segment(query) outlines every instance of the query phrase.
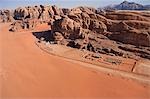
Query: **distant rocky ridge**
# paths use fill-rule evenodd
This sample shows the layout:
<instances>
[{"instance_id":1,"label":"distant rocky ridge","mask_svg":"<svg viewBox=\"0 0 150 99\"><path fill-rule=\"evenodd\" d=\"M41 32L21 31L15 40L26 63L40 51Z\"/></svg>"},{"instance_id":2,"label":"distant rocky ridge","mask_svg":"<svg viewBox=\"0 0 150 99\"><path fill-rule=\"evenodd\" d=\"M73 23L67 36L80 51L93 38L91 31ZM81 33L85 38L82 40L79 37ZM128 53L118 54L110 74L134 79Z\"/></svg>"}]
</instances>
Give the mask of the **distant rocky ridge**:
<instances>
[{"instance_id":1,"label":"distant rocky ridge","mask_svg":"<svg viewBox=\"0 0 150 99\"><path fill-rule=\"evenodd\" d=\"M1 11L0 15L2 20L4 20L6 15L6 20L2 22L12 22L11 26L10 31L14 31L12 32L23 30L34 29L34 28L42 23L47 23L50 27L51 32L48 33L50 34L45 37L46 38L50 38L49 41L57 44L61 44L67 46L74 47L72 48L84 49L97 53L101 53L111 55L119 56L128 58L135 58L140 57L150 59L150 13L148 12L142 12L120 11L101 11L94 8L88 7L79 7L70 9L64 8L59 8L56 6L45 6L39 5L41 6L26 7L22 7L18 8L13 11L13 14L7 14L11 12L9 11Z\"/></svg>"},{"instance_id":2,"label":"distant rocky ridge","mask_svg":"<svg viewBox=\"0 0 150 99\"><path fill-rule=\"evenodd\" d=\"M144 5L133 2L123 1L123 2L117 5L113 5L107 6L103 8L99 8L99 9L110 10L150 10L150 5Z\"/></svg>"},{"instance_id":3,"label":"distant rocky ridge","mask_svg":"<svg viewBox=\"0 0 150 99\"><path fill-rule=\"evenodd\" d=\"M50 22L50 21L55 19L60 18L61 15L63 15L63 10L55 6L47 6L39 5L41 6L36 6L30 7L32 6L24 7L20 7L12 11L8 10L0 10L0 18L1 22L13 22L12 24L12 28L9 30L13 31L17 31L21 29L31 29L35 27L38 23L46 23Z\"/></svg>"}]
</instances>

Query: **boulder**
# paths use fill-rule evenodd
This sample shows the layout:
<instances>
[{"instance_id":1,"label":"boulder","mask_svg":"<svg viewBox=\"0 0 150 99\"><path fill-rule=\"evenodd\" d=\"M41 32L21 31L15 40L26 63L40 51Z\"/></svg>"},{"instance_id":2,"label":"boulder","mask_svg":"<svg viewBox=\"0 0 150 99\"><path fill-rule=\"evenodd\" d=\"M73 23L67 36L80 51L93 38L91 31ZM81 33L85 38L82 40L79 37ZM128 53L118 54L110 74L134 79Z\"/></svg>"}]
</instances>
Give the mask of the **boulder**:
<instances>
[{"instance_id":1,"label":"boulder","mask_svg":"<svg viewBox=\"0 0 150 99\"><path fill-rule=\"evenodd\" d=\"M57 43L62 41L64 39L63 35L59 32L54 32L53 35L54 39Z\"/></svg>"},{"instance_id":2,"label":"boulder","mask_svg":"<svg viewBox=\"0 0 150 99\"><path fill-rule=\"evenodd\" d=\"M62 33L65 38L72 39L76 39L80 37L80 28L81 28L80 24L79 24L73 20L69 18L63 18L58 20L57 20L53 22L52 29L54 32L58 32Z\"/></svg>"}]
</instances>

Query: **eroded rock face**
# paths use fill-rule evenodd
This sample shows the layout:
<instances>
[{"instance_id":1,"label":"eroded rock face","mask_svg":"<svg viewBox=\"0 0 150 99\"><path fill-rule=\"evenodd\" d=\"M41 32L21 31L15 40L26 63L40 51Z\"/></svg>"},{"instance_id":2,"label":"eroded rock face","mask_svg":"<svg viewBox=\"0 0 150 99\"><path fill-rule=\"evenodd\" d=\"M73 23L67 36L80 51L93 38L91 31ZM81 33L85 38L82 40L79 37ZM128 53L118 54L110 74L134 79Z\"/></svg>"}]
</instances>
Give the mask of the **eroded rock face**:
<instances>
[{"instance_id":1,"label":"eroded rock face","mask_svg":"<svg viewBox=\"0 0 150 99\"><path fill-rule=\"evenodd\" d=\"M129 23L125 21L126 22L122 21L122 22L111 24L111 27L109 24L109 30L111 33L108 37L111 39L125 43L134 45L139 46L150 46L149 44L150 40L148 39L150 39L149 35L150 37L149 33L149 29L145 31L140 30L133 28L136 26L132 26L126 25ZM137 26L137 28L141 28L139 27ZM143 26L141 25L140 25L141 27ZM132 24L134 24L133 22ZM140 22L139 24L141 24ZM147 23L146 24L147 26ZM145 27L146 29L146 26Z\"/></svg>"},{"instance_id":2,"label":"eroded rock face","mask_svg":"<svg viewBox=\"0 0 150 99\"><path fill-rule=\"evenodd\" d=\"M108 29L108 31L113 32L119 32L128 30L133 29L124 22L122 21L120 22L113 22L107 25Z\"/></svg>"},{"instance_id":3,"label":"eroded rock face","mask_svg":"<svg viewBox=\"0 0 150 99\"><path fill-rule=\"evenodd\" d=\"M61 44L75 48L82 49L84 49L95 52L118 56L134 58L137 56L150 59L149 57L150 55L150 22L149 17L150 19L149 13L141 12L137 12L115 11L103 11L99 12L96 9L88 7L80 7L69 9L61 9L56 6L44 6L40 5L40 6L29 7L19 8L14 11L14 17L17 21L13 23L11 29L9 30L15 31L19 31L23 29L27 30L29 29L33 29L35 28L37 24L46 23L48 23L52 32L50 32L50 37L55 43L60 44ZM0 11L0 14L2 14L2 11Z\"/></svg>"},{"instance_id":4,"label":"eroded rock face","mask_svg":"<svg viewBox=\"0 0 150 99\"><path fill-rule=\"evenodd\" d=\"M59 34L59 35L55 37L62 38L68 42L67 46L74 47L72 48L84 49L95 52L102 53L110 55L120 56L125 57L134 58L137 56L149 58L150 54L149 49L144 49L146 53L143 54L143 48L148 47L150 46L150 38L149 23L149 19L141 14L137 15L137 13L134 14L126 13L123 14L123 12L118 14L118 12L105 12L105 14L97 13L96 12L96 11L92 9L92 10L86 7L77 7L79 8L74 8L70 10L67 10L66 15L66 17L59 18L54 21L52 26L52 30L55 34L55 32ZM132 51L135 50L134 47L135 46L137 47L142 46L142 50L137 48L136 50L138 50L136 52ZM62 40L60 39L56 39L57 43L59 40L59 45ZM125 49L125 46L128 46L128 49L129 50ZM118 46L122 45L122 47Z\"/></svg>"},{"instance_id":5,"label":"eroded rock face","mask_svg":"<svg viewBox=\"0 0 150 99\"><path fill-rule=\"evenodd\" d=\"M53 31L56 32L54 31L61 32L63 34L66 39L76 39L80 37L80 28L81 28L79 23L76 22L69 18L64 18L54 21L52 28Z\"/></svg>"},{"instance_id":6,"label":"eroded rock face","mask_svg":"<svg viewBox=\"0 0 150 99\"><path fill-rule=\"evenodd\" d=\"M111 39L119 41L125 43L134 45L139 46L148 46L149 48L150 44L150 34L149 34L146 32L141 32L137 30L130 30L128 31L116 32L110 35L110 37Z\"/></svg>"},{"instance_id":7,"label":"eroded rock face","mask_svg":"<svg viewBox=\"0 0 150 99\"><path fill-rule=\"evenodd\" d=\"M27 7L28 12L28 16L25 18L38 19L40 13L39 12L40 8L36 7L38 6L33 7L29 7L31 6Z\"/></svg>"},{"instance_id":8,"label":"eroded rock face","mask_svg":"<svg viewBox=\"0 0 150 99\"><path fill-rule=\"evenodd\" d=\"M108 12L110 13L106 13L105 16L106 18L114 20L133 20L144 21L148 21L150 20L145 17L137 14L132 13L120 12Z\"/></svg>"},{"instance_id":9,"label":"eroded rock face","mask_svg":"<svg viewBox=\"0 0 150 99\"><path fill-rule=\"evenodd\" d=\"M1 23L2 22L13 22L14 21L13 14L12 16L13 11L8 10L4 10L2 11L1 9L0 14Z\"/></svg>"},{"instance_id":10,"label":"eroded rock face","mask_svg":"<svg viewBox=\"0 0 150 99\"><path fill-rule=\"evenodd\" d=\"M49 8L47 7L41 6L41 12L39 16L39 19L42 21L48 21L50 19ZM53 13L52 11L51 16L53 16L52 12Z\"/></svg>"},{"instance_id":11,"label":"eroded rock face","mask_svg":"<svg viewBox=\"0 0 150 99\"><path fill-rule=\"evenodd\" d=\"M63 15L63 13L62 9L61 9L54 5L53 7L52 5L52 10L54 11L54 15Z\"/></svg>"},{"instance_id":12,"label":"eroded rock face","mask_svg":"<svg viewBox=\"0 0 150 99\"><path fill-rule=\"evenodd\" d=\"M15 8L14 14L14 18L18 20L25 19L29 14L27 9L26 8L22 8L20 7L16 9Z\"/></svg>"},{"instance_id":13,"label":"eroded rock face","mask_svg":"<svg viewBox=\"0 0 150 99\"><path fill-rule=\"evenodd\" d=\"M19 20L12 23L11 26L10 31L16 32L17 31L27 30L30 29L30 30L35 28L38 23L37 20L33 19L34 20L27 19L23 21Z\"/></svg>"},{"instance_id":14,"label":"eroded rock face","mask_svg":"<svg viewBox=\"0 0 150 99\"><path fill-rule=\"evenodd\" d=\"M95 20L91 20L89 29L92 31L95 31L97 33L101 33L105 31L107 31L107 27L103 22Z\"/></svg>"},{"instance_id":15,"label":"eroded rock face","mask_svg":"<svg viewBox=\"0 0 150 99\"><path fill-rule=\"evenodd\" d=\"M142 29L149 30L150 28L150 22L148 21L141 21L131 20L129 21L125 21L125 22L127 25L136 29Z\"/></svg>"},{"instance_id":16,"label":"eroded rock face","mask_svg":"<svg viewBox=\"0 0 150 99\"><path fill-rule=\"evenodd\" d=\"M6 18L4 19L8 19L7 20L11 18L12 17L14 17L16 21L11 27L14 28L12 27L17 28L19 24L17 24L19 19L19 23L22 23L23 23L23 26L25 22L27 25L27 27L28 25L30 30L31 27L35 27L33 26L32 26L35 22L32 20L36 20L36 23L50 23L53 21L51 20L56 20L61 19L61 18L64 14L61 8L59 8L56 6L47 6L39 5L41 6L36 6L20 7L14 10L13 16ZM22 25L20 26L19 27L23 27L22 24L19 25ZM18 29L14 29L18 31L20 28ZM28 20L28 23L25 21ZM20 22L21 21L23 22Z\"/></svg>"}]
</instances>

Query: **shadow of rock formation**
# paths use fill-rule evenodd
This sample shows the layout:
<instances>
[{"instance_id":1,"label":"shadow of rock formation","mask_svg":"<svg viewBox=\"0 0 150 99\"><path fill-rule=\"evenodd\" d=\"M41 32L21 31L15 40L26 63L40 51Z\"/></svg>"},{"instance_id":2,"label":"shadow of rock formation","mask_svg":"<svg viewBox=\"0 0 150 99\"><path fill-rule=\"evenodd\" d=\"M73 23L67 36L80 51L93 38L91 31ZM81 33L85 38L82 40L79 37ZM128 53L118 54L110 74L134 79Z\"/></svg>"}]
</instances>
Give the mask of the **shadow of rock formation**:
<instances>
[{"instance_id":1,"label":"shadow of rock formation","mask_svg":"<svg viewBox=\"0 0 150 99\"><path fill-rule=\"evenodd\" d=\"M36 38L40 40L41 39L42 39L47 42L50 41L54 41L53 35L51 31L52 30L48 30L48 31L34 32L32 33Z\"/></svg>"}]
</instances>

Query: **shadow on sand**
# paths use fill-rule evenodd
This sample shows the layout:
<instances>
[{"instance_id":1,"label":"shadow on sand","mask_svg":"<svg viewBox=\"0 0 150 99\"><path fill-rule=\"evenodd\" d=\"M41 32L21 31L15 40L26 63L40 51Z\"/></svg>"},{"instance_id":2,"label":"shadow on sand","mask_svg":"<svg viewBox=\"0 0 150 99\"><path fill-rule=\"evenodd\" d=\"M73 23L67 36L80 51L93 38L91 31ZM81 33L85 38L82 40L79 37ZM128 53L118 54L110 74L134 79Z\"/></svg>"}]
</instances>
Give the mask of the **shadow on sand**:
<instances>
[{"instance_id":1,"label":"shadow on sand","mask_svg":"<svg viewBox=\"0 0 150 99\"><path fill-rule=\"evenodd\" d=\"M48 42L49 41L53 41L54 39L52 35L53 35L51 31L52 30L48 30L48 31L34 32L31 33L36 37L36 38L40 40L41 38L45 39L43 40Z\"/></svg>"}]
</instances>

